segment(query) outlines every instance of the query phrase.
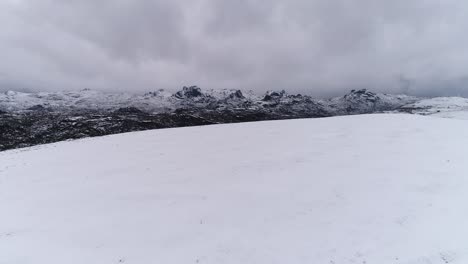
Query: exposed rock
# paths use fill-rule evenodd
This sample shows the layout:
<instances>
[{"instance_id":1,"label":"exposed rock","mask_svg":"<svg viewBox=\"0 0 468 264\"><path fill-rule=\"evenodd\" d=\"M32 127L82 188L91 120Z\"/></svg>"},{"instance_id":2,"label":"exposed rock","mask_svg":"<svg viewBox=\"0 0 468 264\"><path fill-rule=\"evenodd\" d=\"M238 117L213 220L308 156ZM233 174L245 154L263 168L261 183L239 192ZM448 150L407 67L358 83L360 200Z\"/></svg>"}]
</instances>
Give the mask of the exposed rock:
<instances>
[{"instance_id":1,"label":"exposed rock","mask_svg":"<svg viewBox=\"0 0 468 264\"><path fill-rule=\"evenodd\" d=\"M117 109L119 110L114 111L114 114L125 115L143 115L147 114L147 113L135 107L126 107L122 108Z\"/></svg>"},{"instance_id":2,"label":"exposed rock","mask_svg":"<svg viewBox=\"0 0 468 264\"><path fill-rule=\"evenodd\" d=\"M281 99L286 93L283 89L281 92L272 91L268 91L265 96L264 95L263 101L269 101Z\"/></svg>"},{"instance_id":3,"label":"exposed rock","mask_svg":"<svg viewBox=\"0 0 468 264\"><path fill-rule=\"evenodd\" d=\"M231 99L245 99L245 97L242 92L241 90L236 90L236 91L230 94L229 97Z\"/></svg>"},{"instance_id":4,"label":"exposed rock","mask_svg":"<svg viewBox=\"0 0 468 264\"><path fill-rule=\"evenodd\" d=\"M30 107L26 110L33 111L46 111L46 108L42 105L36 105L31 107Z\"/></svg>"},{"instance_id":5,"label":"exposed rock","mask_svg":"<svg viewBox=\"0 0 468 264\"><path fill-rule=\"evenodd\" d=\"M203 94L200 87L195 86L191 86L189 87L183 87L183 89L182 91L178 91L174 96L179 99L183 99L200 97L204 95Z\"/></svg>"}]
</instances>

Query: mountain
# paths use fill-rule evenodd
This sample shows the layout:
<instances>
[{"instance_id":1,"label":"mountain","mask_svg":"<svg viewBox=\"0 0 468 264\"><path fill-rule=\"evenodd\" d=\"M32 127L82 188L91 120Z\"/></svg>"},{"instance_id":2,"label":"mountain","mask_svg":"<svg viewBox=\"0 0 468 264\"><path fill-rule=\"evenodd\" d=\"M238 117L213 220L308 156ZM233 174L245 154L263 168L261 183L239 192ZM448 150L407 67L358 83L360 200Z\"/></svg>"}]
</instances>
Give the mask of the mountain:
<instances>
[{"instance_id":1,"label":"mountain","mask_svg":"<svg viewBox=\"0 0 468 264\"><path fill-rule=\"evenodd\" d=\"M54 92L24 93L11 91L0 94L0 138L0 151L9 149L80 138L152 129L241 122L306 118L328 117L332 116L392 112L402 112L420 114L434 114L455 113L451 107L457 106L460 113L464 115L467 104L466 99L458 98L440 98L426 99L403 95L378 94L365 90L353 90L344 96L328 99L316 99L306 95L288 93L284 91L270 91L263 95L257 95L252 92L237 90L203 90L196 86L189 86L175 93L159 90L141 95L118 93L104 93L87 89L75 92Z\"/></svg>"},{"instance_id":2,"label":"mountain","mask_svg":"<svg viewBox=\"0 0 468 264\"><path fill-rule=\"evenodd\" d=\"M415 97L404 95L376 94L364 89L362 90L354 90L342 97L332 98L331 100L325 101L325 104L329 110L331 112L335 115L358 114L362 114L386 111L397 110L402 107L420 100L421 99Z\"/></svg>"},{"instance_id":3,"label":"mountain","mask_svg":"<svg viewBox=\"0 0 468 264\"><path fill-rule=\"evenodd\" d=\"M199 108L218 109L249 108L259 111L276 110L280 113L285 110L292 112L318 110L320 115L353 114L395 109L411 102L415 102L417 98L399 95L375 94L365 90L354 90L345 96L326 100L318 100L306 95L291 95L283 91L270 91L261 97L251 92L244 92L240 90L214 90L204 91L196 86L189 86L173 94L162 90L139 95L120 93L105 93L86 89L76 92L55 92L25 93L10 91L0 94L0 109L5 112L19 112L35 110L46 110L50 112L57 112L102 111L110 111L122 108L134 107L150 113L163 113L172 112L178 109L195 109Z\"/></svg>"},{"instance_id":4,"label":"mountain","mask_svg":"<svg viewBox=\"0 0 468 264\"><path fill-rule=\"evenodd\" d=\"M57 143L19 150L0 152L0 263L43 264L84 263L88 264L125 263L137 264L156 263L177 264L182 263L229 264L300 263L459 264L468 263L466 220L468 216L465 203L467 196L468 123L464 121L405 114L378 114L313 119L261 122L146 131Z\"/></svg>"}]
</instances>

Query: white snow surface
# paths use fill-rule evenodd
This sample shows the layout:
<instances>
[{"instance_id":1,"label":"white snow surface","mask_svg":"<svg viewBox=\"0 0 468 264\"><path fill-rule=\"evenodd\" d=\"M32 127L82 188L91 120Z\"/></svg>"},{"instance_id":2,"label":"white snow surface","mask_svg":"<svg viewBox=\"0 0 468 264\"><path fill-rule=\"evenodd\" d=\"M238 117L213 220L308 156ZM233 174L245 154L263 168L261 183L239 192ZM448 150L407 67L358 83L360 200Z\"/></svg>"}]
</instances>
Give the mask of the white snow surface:
<instances>
[{"instance_id":1,"label":"white snow surface","mask_svg":"<svg viewBox=\"0 0 468 264\"><path fill-rule=\"evenodd\" d=\"M382 114L301 120L261 122L148 131L66 142L0 153L0 264L107 264L118 263L141 264L153 263L270 264L275 263L374 264L419 264L468 263L468 147L468 125L467 121L400 114Z\"/></svg>"}]
</instances>

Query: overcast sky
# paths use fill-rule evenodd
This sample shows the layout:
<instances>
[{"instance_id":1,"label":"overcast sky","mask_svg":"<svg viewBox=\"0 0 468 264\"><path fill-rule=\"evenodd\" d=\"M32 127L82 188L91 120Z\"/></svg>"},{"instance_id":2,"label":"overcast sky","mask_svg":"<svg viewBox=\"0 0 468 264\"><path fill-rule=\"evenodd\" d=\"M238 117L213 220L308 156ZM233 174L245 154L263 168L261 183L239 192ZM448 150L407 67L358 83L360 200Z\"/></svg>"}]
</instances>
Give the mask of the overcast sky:
<instances>
[{"instance_id":1,"label":"overcast sky","mask_svg":"<svg viewBox=\"0 0 468 264\"><path fill-rule=\"evenodd\" d=\"M185 85L195 84L207 89L226 88L250 89L259 91L283 89L293 92L305 92L317 96L328 96L343 93L351 89L366 88L380 92L409 93L423 95L468 95L468 2L460 0L211 0L0 0L0 90L64 90L88 88L110 91L140 92L163 88L173 90Z\"/></svg>"}]
</instances>

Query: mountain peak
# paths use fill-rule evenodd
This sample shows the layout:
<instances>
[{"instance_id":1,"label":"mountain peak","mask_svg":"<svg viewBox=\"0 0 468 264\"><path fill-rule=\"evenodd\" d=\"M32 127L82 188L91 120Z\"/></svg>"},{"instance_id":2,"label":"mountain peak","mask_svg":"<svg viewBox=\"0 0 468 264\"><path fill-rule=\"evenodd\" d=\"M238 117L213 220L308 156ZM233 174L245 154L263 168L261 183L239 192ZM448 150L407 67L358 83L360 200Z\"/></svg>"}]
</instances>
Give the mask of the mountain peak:
<instances>
[{"instance_id":1,"label":"mountain peak","mask_svg":"<svg viewBox=\"0 0 468 264\"><path fill-rule=\"evenodd\" d=\"M283 90L279 92L277 91L268 91L265 95L263 99L263 101L270 101L279 99L283 98L286 94L285 90Z\"/></svg>"},{"instance_id":2,"label":"mountain peak","mask_svg":"<svg viewBox=\"0 0 468 264\"><path fill-rule=\"evenodd\" d=\"M354 98L358 97L367 98L378 98L378 95L375 93L371 92L366 89L362 89L356 90L352 89L346 96L345 94L345 98Z\"/></svg>"},{"instance_id":3,"label":"mountain peak","mask_svg":"<svg viewBox=\"0 0 468 264\"><path fill-rule=\"evenodd\" d=\"M174 96L179 99L183 99L200 97L204 96L204 95L201 90L202 89L197 86L189 86L191 87L184 86L182 90L175 93Z\"/></svg>"}]
</instances>

